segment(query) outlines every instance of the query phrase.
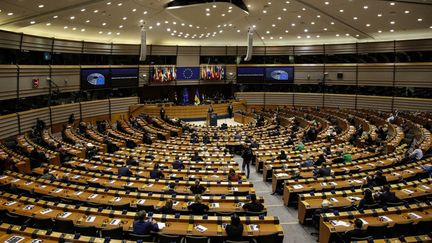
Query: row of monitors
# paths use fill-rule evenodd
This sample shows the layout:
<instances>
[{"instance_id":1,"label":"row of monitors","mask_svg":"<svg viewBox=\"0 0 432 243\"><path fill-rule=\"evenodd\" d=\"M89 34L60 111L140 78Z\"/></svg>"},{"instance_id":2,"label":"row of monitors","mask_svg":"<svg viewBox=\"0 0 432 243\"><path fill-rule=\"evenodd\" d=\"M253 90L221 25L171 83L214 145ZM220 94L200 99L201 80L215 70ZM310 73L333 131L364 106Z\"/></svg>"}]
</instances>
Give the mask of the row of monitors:
<instances>
[{"instance_id":1,"label":"row of monitors","mask_svg":"<svg viewBox=\"0 0 432 243\"><path fill-rule=\"evenodd\" d=\"M97 69L81 69L81 89L95 89L118 88L137 87L139 79L139 68L101 68ZM150 69L150 81L153 83L162 83L185 80L226 80L226 67L219 65L206 65L199 67L187 67L165 66L152 66ZM237 67L237 82L242 83L292 83L294 80L294 67Z\"/></svg>"}]
</instances>

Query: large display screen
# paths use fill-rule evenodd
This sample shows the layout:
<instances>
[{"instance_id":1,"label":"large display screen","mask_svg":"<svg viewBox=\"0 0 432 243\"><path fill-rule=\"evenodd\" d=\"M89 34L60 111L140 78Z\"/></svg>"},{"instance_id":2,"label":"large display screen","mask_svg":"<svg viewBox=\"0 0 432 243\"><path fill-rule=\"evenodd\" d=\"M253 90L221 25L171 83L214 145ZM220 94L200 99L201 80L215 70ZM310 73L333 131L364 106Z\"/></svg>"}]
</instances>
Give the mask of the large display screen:
<instances>
[{"instance_id":1,"label":"large display screen","mask_svg":"<svg viewBox=\"0 0 432 243\"><path fill-rule=\"evenodd\" d=\"M154 82L158 82L162 83L174 81L177 79L176 74L176 67L174 66L154 66L150 68L150 72L151 80Z\"/></svg>"},{"instance_id":2,"label":"large display screen","mask_svg":"<svg viewBox=\"0 0 432 243\"><path fill-rule=\"evenodd\" d=\"M264 82L265 67L238 67L237 70L237 81L241 83L260 83Z\"/></svg>"},{"instance_id":3,"label":"large display screen","mask_svg":"<svg viewBox=\"0 0 432 243\"><path fill-rule=\"evenodd\" d=\"M201 66L201 79L204 80L224 80L226 79L225 68L224 66L218 65L203 65L205 66Z\"/></svg>"},{"instance_id":4,"label":"large display screen","mask_svg":"<svg viewBox=\"0 0 432 243\"><path fill-rule=\"evenodd\" d=\"M265 78L266 82L274 83L285 82L293 82L294 80L294 68L292 67L269 67L265 68Z\"/></svg>"},{"instance_id":5,"label":"large display screen","mask_svg":"<svg viewBox=\"0 0 432 243\"><path fill-rule=\"evenodd\" d=\"M109 83L110 81L110 70L108 69L81 69L81 89L105 89L110 87Z\"/></svg>"},{"instance_id":6,"label":"large display screen","mask_svg":"<svg viewBox=\"0 0 432 243\"><path fill-rule=\"evenodd\" d=\"M111 69L111 87L115 88L120 87L138 87L139 72L138 68L114 68L116 69Z\"/></svg>"}]
</instances>

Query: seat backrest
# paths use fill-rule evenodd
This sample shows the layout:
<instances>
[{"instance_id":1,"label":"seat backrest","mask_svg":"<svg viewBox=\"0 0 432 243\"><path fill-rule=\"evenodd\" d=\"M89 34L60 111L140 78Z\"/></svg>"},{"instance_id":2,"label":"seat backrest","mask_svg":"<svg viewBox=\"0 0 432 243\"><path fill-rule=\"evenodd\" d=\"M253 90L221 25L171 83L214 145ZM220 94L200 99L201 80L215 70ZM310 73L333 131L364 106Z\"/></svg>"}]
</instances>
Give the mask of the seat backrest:
<instances>
[{"instance_id":1,"label":"seat backrest","mask_svg":"<svg viewBox=\"0 0 432 243\"><path fill-rule=\"evenodd\" d=\"M273 233L273 234L258 236L260 237L255 238L258 243L270 243L268 242L277 243L282 243L283 237L279 236L279 233Z\"/></svg>"},{"instance_id":2,"label":"seat backrest","mask_svg":"<svg viewBox=\"0 0 432 243\"><path fill-rule=\"evenodd\" d=\"M58 231L66 233L74 233L74 228L75 228L72 220L55 219L54 228L57 232Z\"/></svg>"},{"instance_id":3,"label":"seat backrest","mask_svg":"<svg viewBox=\"0 0 432 243\"><path fill-rule=\"evenodd\" d=\"M186 236L186 243L207 243L208 241L208 237L198 236Z\"/></svg>"},{"instance_id":4,"label":"seat backrest","mask_svg":"<svg viewBox=\"0 0 432 243\"><path fill-rule=\"evenodd\" d=\"M158 243L180 243L182 238L178 235L171 235L159 234L158 241Z\"/></svg>"},{"instance_id":5,"label":"seat backrest","mask_svg":"<svg viewBox=\"0 0 432 243\"><path fill-rule=\"evenodd\" d=\"M256 216L263 215L267 215L267 211L254 212L250 211L246 211L245 214L247 216Z\"/></svg>"},{"instance_id":6,"label":"seat backrest","mask_svg":"<svg viewBox=\"0 0 432 243\"><path fill-rule=\"evenodd\" d=\"M75 225L75 229L76 233L79 233L86 236L98 236L96 227L94 226L93 226Z\"/></svg>"},{"instance_id":7,"label":"seat backrest","mask_svg":"<svg viewBox=\"0 0 432 243\"><path fill-rule=\"evenodd\" d=\"M102 229L101 231L101 235L102 237L106 237L108 236L112 239L123 239L123 229L120 225L120 227L109 229Z\"/></svg>"},{"instance_id":8,"label":"seat backrest","mask_svg":"<svg viewBox=\"0 0 432 243\"><path fill-rule=\"evenodd\" d=\"M140 240L144 242L154 242L154 237L152 235L146 234L148 235L143 235L131 233L129 233L129 239L132 240L136 241Z\"/></svg>"}]
</instances>

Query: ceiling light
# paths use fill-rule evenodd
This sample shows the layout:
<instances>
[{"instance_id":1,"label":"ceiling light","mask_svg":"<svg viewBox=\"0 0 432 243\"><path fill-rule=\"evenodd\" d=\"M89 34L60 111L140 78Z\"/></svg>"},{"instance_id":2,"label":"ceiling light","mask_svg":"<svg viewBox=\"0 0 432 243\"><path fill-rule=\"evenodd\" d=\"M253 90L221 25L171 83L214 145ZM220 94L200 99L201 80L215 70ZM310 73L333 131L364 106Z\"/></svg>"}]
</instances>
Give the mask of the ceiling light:
<instances>
[{"instance_id":1,"label":"ceiling light","mask_svg":"<svg viewBox=\"0 0 432 243\"><path fill-rule=\"evenodd\" d=\"M273 37L270 37L271 40L273 40Z\"/></svg>"},{"instance_id":2,"label":"ceiling light","mask_svg":"<svg viewBox=\"0 0 432 243\"><path fill-rule=\"evenodd\" d=\"M143 13L145 16L148 12L149 11L144 11Z\"/></svg>"},{"instance_id":3,"label":"ceiling light","mask_svg":"<svg viewBox=\"0 0 432 243\"><path fill-rule=\"evenodd\" d=\"M418 18L417 21L420 22L424 19Z\"/></svg>"},{"instance_id":4,"label":"ceiling light","mask_svg":"<svg viewBox=\"0 0 432 243\"><path fill-rule=\"evenodd\" d=\"M281 37L280 35L279 39L283 39L282 35Z\"/></svg>"},{"instance_id":5,"label":"ceiling light","mask_svg":"<svg viewBox=\"0 0 432 243\"><path fill-rule=\"evenodd\" d=\"M174 25L178 24L174 21L174 22L171 23Z\"/></svg>"},{"instance_id":6,"label":"ceiling light","mask_svg":"<svg viewBox=\"0 0 432 243\"><path fill-rule=\"evenodd\" d=\"M336 33L336 37L339 37L341 35L337 34Z\"/></svg>"},{"instance_id":7,"label":"ceiling light","mask_svg":"<svg viewBox=\"0 0 432 243\"><path fill-rule=\"evenodd\" d=\"M378 30L378 33L382 33L382 31L380 30Z\"/></svg>"},{"instance_id":8,"label":"ceiling light","mask_svg":"<svg viewBox=\"0 0 432 243\"><path fill-rule=\"evenodd\" d=\"M81 32L84 32L85 31L84 27L82 30L81 28Z\"/></svg>"},{"instance_id":9,"label":"ceiling light","mask_svg":"<svg viewBox=\"0 0 432 243\"><path fill-rule=\"evenodd\" d=\"M343 13L345 11L342 9L340 9L339 12Z\"/></svg>"},{"instance_id":10,"label":"ceiling light","mask_svg":"<svg viewBox=\"0 0 432 243\"><path fill-rule=\"evenodd\" d=\"M289 33L289 30L285 30L285 33Z\"/></svg>"},{"instance_id":11,"label":"ceiling light","mask_svg":"<svg viewBox=\"0 0 432 243\"><path fill-rule=\"evenodd\" d=\"M331 21L331 25L334 25L336 23L332 22Z\"/></svg>"},{"instance_id":12,"label":"ceiling light","mask_svg":"<svg viewBox=\"0 0 432 243\"><path fill-rule=\"evenodd\" d=\"M206 13L206 16L210 16L210 13Z\"/></svg>"},{"instance_id":13,"label":"ceiling light","mask_svg":"<svg viewBox=\"0 0 432 243\"><path fill-rule=\"evenodd\" d=\"M308 29L304 29L304 32L308 32Z\"/></svg>"},{"instance_id":14,"label":"ceiling light","mask_svg":"<svg viewBox=\"0 0 432 243\"><path fill-rule=\"evenodd\" d=\"M154 26L151 26L147 27L151 30L153 27Z\"/></svg>"},{"instance_id":15,"label":"ceiling light","mask_svg":"<svg viewBox=\"0 0 432 243\"><path fill-rule=\"evenodd\" d=\"M40 8L43 8L45 6L42 4L37 6Z\"/></svg>"},{"instance_id":16,"label":"ceiling light","mask_svg":"<svg viewBox=\"0 0 432 243\"><path fill-rule=\"evenodd\" d=\"M411 11L407 10L403 12L406 14L409 14L410 12Z\"/></svg>"},{"instance_id":17,"label":"ceiling light","mask_svg":"<svg viewBox=\"0 0 432 243\"><path fill-rule=\"evenodd\" d=\"M107 5L111 5L111 2L107 2Z\"/></svg>"},{"instance_id":18,"label":"ceiling light","mask_svg":"<svg viewBox=\"0 0 432 243\"><path fill-rule=\"evenodd\" d=\"M14 13L10 12L6 14L9 16L12 16L13 14Z\"/></svg>"},{"instance_id":19,"label":"ceiling light","mask_svg":"<svg viewBox=\"0 0 432 243\"><path fill-rule=\"evenodd\" d=\"M181 23L181 26L185 26L185 24L183 23Z\"/></svg>"},{"instance_id":20,"label":"ceiling light","mask_svg":"<svg viewBox=\"0 0 432 243\"><path fill-rule=\"evenodd\" d=\"M318 15L315 17L319 18L322 16Z\"/></svg>"},{"instance_id":21,"label":"ceiling light","mask_svg":"<svg viewBox=\"0 0 432 243\"><path fill-rule=\"evenodd\" d=\"M192 28L194 26L192 24L188 24L190 25L188 26Z\"/></svg>"},{"instance_id":22,"label":"ceiling light","mask_svg":"<svg viewBox=\"0 0 432 243\"><path fill-rule=\"evenodd\" d=\"M274 24L272 24L272 27L276 27L276 25Z\"/></svg>"},{"instance_id":23,"label":"ceiling light","mask_svg":"<svg viewBox=\"0 0 432 243\"><path fill-rule=\"evenodd\" d=\"M99 10L95 10L92 12L97 13L99 12Z\"/></svg>"},{"instance_id":24,"label":"ceiling light","mask_svg":"<svg viewBox=\"0 0 432 243\"><path fill-rule=\"evenodd\" d=\"M142 19L140 19L139 22L142 23L145 21Z\"/></svg>"},{"instance_id":25,"label":"ceiling light","mask_svg":"<svg viewBox=\"0 0 432 243\"><path fill-rule=\"evenodd\" d=\"M228 9L228 13L231 13L232 12L231 8L229 11Z\"/></svg>"},{"instance_id":26,"label":"ceiling light","mask_svg":"<svg viewBox=\"0 0 432 243\"><path fill-rule=\"evenodd\" d=\"M391 21L390 24L393 24L391 25L395 24L395 21Z\"/></svg>"},{"instance_id":27,"label":"ceiling light","mask_svg":"<svg viewBox=\"0 0 432 243\"><path fill-rule=\"evenodd\" d=\"M232 9L232 5L231 7L230 5L228 9Z\"/></svg>"},{"instance_id":28,"label":"ceiling light","mask_svg":"<svg viewBox=\"0 0 432 243\"><path fill-rule=\"evenodd\" d=\"M266 34L270 34L270 31L266 31Z\"/></svg>"},{"instance_id":29,"label":"ceiling light","mask_svg":"<svg viewBox=\"0 0 432 243\"><path fill-rule=\"evenodd\" d=\"M127 20L127 17L124 17L121 19L126 20Z\"/></svg>"},{"instance_id":30,"label":"ceiling light","mask_svg":"<svg viewBox=\"0 0 432 243\"><path fill-rule=\"evenodd\" d=\"M301 36L297 36L298 39L301 39Z\"/></svg>"},{"instance_id":31,"label":"ceiling light","mask_svg":"<svg viewBox=\"0 0 432 243\"><path fill-rule=\"evenodd\" d=\"M239 34L241 32L239 28L237 31Z\"/></svg>"},{"instance_id":32,"label":"ceiling light","mask_svg":"<svg viewBox=\"0 0 432 243\"><path fill-rule=\"evenodd\" d=\"M68 29L68 26L64 26L64 29Z\"/></svg>"},{"instance_id":33,"label":"ceiling light","mask_svg":"<svg viewBox=\"0 0 432 243\"><path fill-rule=\"evenodd\" d=\"M290 1L286 1L286 4L290 4Z\"/></svg>"},{"instance_id":34,"label":"ceiling light","mask_svg":"<svg viewBox=\"0 0 432 243\"><path fill-rule=\"evenodd\" d=\"M120 35L120 32L117 32L116 35Z\"/></svg>"},{"instance_id":35,"label":"ceiling light","mask_svg":"<svg viewBox=\"0 0 432 243\"><path fill-rule=\"evenodd\" d=\"M170 23L168 21L164 21L165 25L166 24Z\"/></svg>"},{"instance_id":36,"label":"ceiling light","mask_svg":"<svg viewBox=\"0 0 432 243\"><path fill-rule=\"evenodd\" d=\"M50 23L46 23L46 26L50 26L52 24Z\"/></svg>"},{"instance_id":37,"label":"ceiling light","mask_svg":"<svg viewBox=\"0 0 432 243\"><path fill-rule=\"evenodd\" d=\"M315 22L311 22L311 25L315 25Z\"/></svg>"},{"instance_id":38,"label":"ceiling light","mask_svg":"<svg viewBox=\"0 0 432 243\"><path fill-rule=\"evenodd\" d=\"M71 16L70 19L73 20L76 18L73 16Z\"/></svg>"},{"instance_id":39,"label":"ceiling light","mask_svg":"<svg viewBox=\"0 0 432 243\"><path fill-rule=\"evenodd\" d=\"M320 38L320 35L317 35L316 38Z\"/></svg>"},{"instance_id":40,"label":"ceiling light","mask_svg":"<svg viewBox=\"0 0 432 243\"><path fill-rule=\"evenodd\" d=\"M212 5L213 9L214 8L218 7L216 5Z\"/></svg>"},{"instance_id":41,"label":"ceiling light","mask_svg":"<svg viewBox=\"0 0 432 243\"><path fill-rule=\"evenodd\" d=\"M266 14L267 12L267 10L263 10L262 13Z\"/></svg>"},{"instance_id":42,"label":"ceiling light","mask_svg":"<svg viewBox=\"0 0 432 243\"><path fill-rule=\"evenodd\" d=\"M157 22L156 25L159 26L160 26L160 22Z\"/></svg>"},{"instance_id":43,"label":"ceiling light","mask_svg":"<svg viewBox=\"0 0 432 243\"><path fill-rule=\"evenodd\" d=\"M105 21L104 23L102 23L103 26L107 26L106 25Z\"/></svg>"},{"instance_id":44,"label":"ceiling light","mask_svg":"<svg viewBox=\"0 0 432 243\"><path fill-rule=\"evenodd\" d=\"M123 25L120 25L119 28L123 28Z\"/></svg>"},{"instance_id":45,"label":"ceiling light","mask_svg":"<svg viewBox=\"0 0 432 243\"><path fill-rule=\"evenodd\" d=\"M208 8L206 8L206 11L209 12L211 10Z\"/></svg>"},{"instance_id":46,"label":"ceiling light","mask_svg":"<svg viewBox=\"0 0 432 243\"><path fill-rule=\"evenodd\" d=\"M354 35L357 37L359 37L359 34Z\"/></svg>"},{"instance_id":47,"label":"ceiling light","mask_svg":"<svg viewBox=\"0 0 432 243\"><path fill-rule=\"evenodd\" d=\"M283 8L283 11L287 11L287 9L285 8Z\"/></svg>"},{"instance_id":48,"label":"ceiling light","mask_svg":"<svg viewBox=\"0 0 432 243\"><path fill-rule=\"evenodd\" d=\"M280 16L276 19L281 20L282 18Z\"/></svg>"},{"instance_id":49,"label":"ceiling light","mask_svg":"<svg viewBox=\"0 0 432 243\"><path fill-rule=\"evenodd\" d=\"M121 6L122 6L122 3L119 3L116 5ZM109 33L111 33L110 31Z\"/></svg>"},{"instance_id":50,"label":"ceiling light","mask_svg":"<svg viewBox=\"0 0 432 243\"><path fill-rule=\"evenodd\" d=\"M327 28L323 28L324 32L325 31L329 30Z\"/></svg>"},{"instance_id":51,"label":"ceiling light","mask_svg":"<svg viewBox=\"0 0 432 243\"><path fill-rule=\"evenodd\" d=\"M326 0L325 5L329 5L329 2L327 1Z\"/></svg>"},{"instance_id":52,"label":"ceiling light","mask_svg":"<svg viewBox=\"0 0 432 243\"><path fill-rule=\"evenodd\" d=\"M307 35L306 38L308 38L308 39L312 37L309 35Z\"/></svg>"},{"instance_id":53,"label":"ceiling light","mask_svg":"<svg viewBox=\"0 0 432 243\"><path fill-rule=\"evenodd\" d=\"M87 23L88 23L91 21L89 20L84 21Z\"/></svg>"},{"instance_id":54,"label":"ceiling light","mask_svg":"<svg viewBox=\"0 0 432 243\"><path fill-rule=\"evenodd\" d=\"M263 37L262 35L261 39L265 39L264 35Z\"/></svg>"},{"instance_id":55,"label":"ceiling light","mask_svg":"<svg viewBox=\"0 0 432 243\"><path fill-rule=\"evenodd\" d=\"M365 9L368 9L368 6L366 5L362 7Z\"/></svg>"},{"instance_id":56,"label":"ceiling light","mask_svg":"<svg viewBox=\"0 0 432 243\"><path fill-rule=\"evenodd\" d=\"M256 26L256 25L252 25L252 26L255 30Z\"/></svg>"},{"instance_id":57,"label":"ceiling light","mask_svg":"<svg viewBox=\"0 0 432 243\"><path fill-rule=\"evenodd\" d=\"M293 23L290 25L294 27L294 26L297 24Z\"/></svg>"},{"instance_id":58,"label":"ceiling light","mask_svg":"<svg viewBox=\"0 0 432 243\"><path fill-rule=\"evenodd\" d=\"M354 20L357 20L359 18L357 17L353 17Z\"/></svg>"},{"instance_id":59,"label":"ceiling light","mask_svg":"<svg viewBox=\"0 0 432 243\"><path fill-rule=\"evenodd\" d=\"M111 32L106 33L109 35L110 35L113 33Z\"/></svg>"},{"instance_id":60,"label":"ceiling light","mask_svg":"<svg viewBox=\"0 0 432 243\"><path fill-rule=\"evenodd\" d=\"M302 11L306 11L306 8L302 8Z\"/></svg>"},{"instance_id":61,"label":"ceiling light","mask_svg":"<svg viewBox=\"0 0 432 243\"><path fill-rule=\"evenodd\" d=\"M366 24L366 27L370 27L372 25L370 24Z\"/></svg>"},{"instance_id":62,"label":"ceiling light","mask_svg":"<svg viewBox=\"0 0 432 243\"><path fill-rule=\"evenodd\" d=\"M350 36L350 34L348 33L346 33L345 36Z\"/></svg>"},{"instance_id":63,"label":"ceiling light","mask_svg":"<svg viewBox=\"0 0 432 243\"><path fill-rule=\"evenodd\" d=\"M395 2L390 2L390 5L393 6L395 5Z\"/></svg>"},{"instance_id":64,"label":"ceiling light","mask_svg":"<svg viewBox=\"0 0 432 243\"><path fill-rule=\"evenodd\" d=\"M297 18L301 18L301 15L298 15Z\"/></svg>"},{"instance_id":65,"label":"ceiling light","mask_svg":"<svg viewBox=\"0 0 432 243\"><path fill-rule=\"evenodd\" d=\"M382 14L377 14L377 17L382 17Z\"/></svg>"},{"instance_id":66,"label":"ceiling light","mask_svg":"<svg viewBox=\"0 0 432 243\"><path fill-rule=\"evenodd\" d=\"M57 19L59 17L56 15L52 17L55 19Z\"/></svg>"},{"instance_id":67,"label":"ceiling light","mask_svg":"<svg viewBox=\"0 0 432 243\"><path fill-rule=\"evenodd\" d=\"M102 34L103 34L103 31L100 31L97 33Z\"/></svg>"},{"instance_id":68,"label":"ceiling light","mask_svg":"<svg viewBox=\"0 0 432 243\"><path fill-rule=\"evenodd\" d=\"M138 10L135 8L131 10L133 11L131 12L136 12Z\"/></svg>"},{"instance_id":69,"label":"ceiling light","mask_svg":"<svg viewBox=\"0 0 432 243\"><path fill-rule=\"evenodd\" d=\"M75 31L76 29L76 27L74 27L71 29Z\"/></svg>"},{"instance_id":70,"label":"ceiling light","mask_svg":"<svg viewBox=\"0 0 432 243\"><path fill-rule=\"evenodd\" d=\"M392 30L391 28L390 32L394 32L393 28Z\"/></svg>"},{"instance_id":71,"label":"ceiling light","mask_svg":"<svg viewBox=\"0 0 432 243\"><path fill-rule=\"evenodd\" d=\"M87 10L84 8L80 10L82 11L80 12L83 12Z\"/></svg>"},{"instance_id":72,"label":"ceiling light","mask_svg":"<svg viewBox=\"0 0 432 243\"><path fill-rule=\"evenodd\" d=\"M37 22L35 21L30 21L30 24L35 24Z\"/></svg>"}]
</instances>

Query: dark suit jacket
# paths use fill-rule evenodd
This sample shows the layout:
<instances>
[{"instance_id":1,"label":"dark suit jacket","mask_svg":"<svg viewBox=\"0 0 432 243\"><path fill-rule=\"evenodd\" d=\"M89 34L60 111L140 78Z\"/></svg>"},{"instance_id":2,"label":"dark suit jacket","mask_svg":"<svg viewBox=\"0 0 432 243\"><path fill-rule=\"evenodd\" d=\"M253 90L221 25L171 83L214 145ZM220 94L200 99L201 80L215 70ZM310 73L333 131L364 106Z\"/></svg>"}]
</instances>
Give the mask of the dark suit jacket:
<instances>
[{"instance_id":1,"label":"dark suit jacket","mask_svg":"<svg viewBox=\"0 0 432 243\"><path fill-rule=\"evenodd\" d=\"M243 225L241 224L238 226L233 226L229 224L229 225L226 226L225 230L227 234L227 240L237 241L241 241L242 239L243 229Z\"/></svg>"}]
</instances>

